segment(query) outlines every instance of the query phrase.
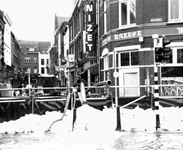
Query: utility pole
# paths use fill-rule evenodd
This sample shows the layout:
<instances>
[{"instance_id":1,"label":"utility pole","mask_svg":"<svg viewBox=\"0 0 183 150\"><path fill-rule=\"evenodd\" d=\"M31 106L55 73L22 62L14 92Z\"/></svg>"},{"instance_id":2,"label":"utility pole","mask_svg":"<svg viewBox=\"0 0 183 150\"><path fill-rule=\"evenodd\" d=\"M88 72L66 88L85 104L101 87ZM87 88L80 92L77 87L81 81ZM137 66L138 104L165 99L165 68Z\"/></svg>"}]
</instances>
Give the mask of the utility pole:
<instances>
[{"instance_id":1,"label":"utility pole","mask_svg":"<svg viewBox=\"0 0 183 150\"><path fill-rule=\"evenodd\" d=\"M34 114L34 99L31 94L31 81L30 83L31 79L30 80L31 76L30 78L31 71L29 67L27 71L28 75L28 84L29 96L30 100L31 98L32 104L32 114Z\"/></svg>"},{"instance_id":2,"label":"utility pole","mask_svg":"<svg viewBox=\"0 0 183 150\"><path fill-rule=\"evenodd\" d=\"M116 52L115 49L113 55L114 67L114 71L113 75L115 79L115 99L116 113L116 122L117 120L116 124L117 122L116 131L120 131L121 129L121 125L120 110L120 106L118 104L117 89L117 78L119 77L119 73L117 72L116 65Z\"/></svg>"}]
</instances>

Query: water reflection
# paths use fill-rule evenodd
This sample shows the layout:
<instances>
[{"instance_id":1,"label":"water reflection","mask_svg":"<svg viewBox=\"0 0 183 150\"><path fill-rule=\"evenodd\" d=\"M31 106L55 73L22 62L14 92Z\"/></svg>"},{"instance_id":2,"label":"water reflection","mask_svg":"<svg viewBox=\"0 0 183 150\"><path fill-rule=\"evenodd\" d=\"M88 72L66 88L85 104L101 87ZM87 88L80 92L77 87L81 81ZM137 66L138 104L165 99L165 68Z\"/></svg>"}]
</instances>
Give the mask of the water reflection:
<instances>
[{"instance_id":1,"label":"water reflection","mask_svg":"<svg viewBox=\"0 0 183 150\"><path fill-rule=\"evenodd\" d=\"M55 150L60 150L61 146L65 150L71 149L96 150L108 150L106 149L115 150L179 150L183 148L183 144L182 140L183 134L182 132L130 132L121 132L117 133L117 136L110 135L99 140L96 135L88 135L84 134L80 135L71 132L66 135L58 133L49 132L49 133L44 134L26 133L28 134L23 133L13 134L14 135L6 134L0 134L0 150L9 150L11 149L16 150L27 149L35 150L33 149L44 150L52 149Z\"/></svg>"},{"instance_id":2,"label":"water reflection","mask_svg":"<svg viewBox=\"0 0 183 150\"><path fill-rule=\"evenodd\" d=\"M124 132L121 136L114 141L114 149L117 150L121 150L119 149L126 150L179 150L183 148L182 140L183 134L182 132L155 132L151 133L145 132L136 132L126 133Z\"/></svg>"}]
</instances>

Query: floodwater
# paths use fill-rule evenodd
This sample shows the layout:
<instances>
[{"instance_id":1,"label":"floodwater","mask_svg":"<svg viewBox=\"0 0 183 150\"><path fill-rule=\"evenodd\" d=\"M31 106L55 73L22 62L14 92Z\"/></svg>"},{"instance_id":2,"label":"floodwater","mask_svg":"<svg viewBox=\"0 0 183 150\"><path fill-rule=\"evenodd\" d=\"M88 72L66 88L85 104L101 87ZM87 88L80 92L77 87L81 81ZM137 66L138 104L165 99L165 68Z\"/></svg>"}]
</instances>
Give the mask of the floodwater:
<instances>
[{"instance_id":1,"label":"floodwater","mask_svg":"<svg viewBox=\"0 0 183 150\"><path fill-rule=\"evenodd\" d=\"M183 149L183 141L182 143L183 132L169 132L165 131L157 132L151 132L143 131L145 132L136 131L126 132L124 131L120 132L114 131L114 133L109 135L102 136L102 135L97 136L93 134L83 133L78 134L78 132L68 132L67 135L65 134L51 132L39 134L35 133L28 133L4 134L0 134L0 150L72 150L128 150L178 150ZM104 139L99 139L102 138Z\"/></svg>"},{"instance_id":2,"label":"floodwater","mask_svg":"<svg viewBox=\"0 0 183 150\"><path fill-rule=\"evenodd\" d=\"M0 124L0 150L179 150L183 149L183 115L179 115L183 113L183 108L161 108L160 116L161 128L159 131L155 131L155 113L151 110L144 110L137 108L132 110L124 109L121 110L121 123L122 131L115 131L116 123L116 110L112 108L103 110L103 111L96 110L86 105L78 109L77 112L76 122L74 127L74 131L72 131L72 125L73 115L72 111L68 111L63 120L54 124L49 132L45 132L52 122L63 116L60 112L48 112L44 115L40 116L35 114L31 114L24 116L19 119L14 121L4 122Z\"/></svg>"}]
</instances>

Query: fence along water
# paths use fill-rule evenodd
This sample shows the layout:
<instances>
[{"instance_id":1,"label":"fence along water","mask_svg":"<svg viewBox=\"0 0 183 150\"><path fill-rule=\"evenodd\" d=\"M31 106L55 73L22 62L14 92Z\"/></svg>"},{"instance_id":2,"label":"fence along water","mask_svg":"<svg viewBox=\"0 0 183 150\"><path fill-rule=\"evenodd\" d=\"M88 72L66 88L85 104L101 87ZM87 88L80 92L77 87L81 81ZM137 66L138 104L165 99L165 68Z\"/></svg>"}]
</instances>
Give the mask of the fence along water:
<instances>
[{"instance_id":1,"label":"fence along water","mask_svg":"<svg viewBox=\"0 0 183 150\"><path fill-rule=\"evenodd\" d=\"M11 95L0 97L0 103L1 119L0 121L6 121L10 119L15 119L24 115L28 113L32 113L43 114L48 110L49 111L59 110L63 112L66 101L66 97L64 96L48 96L50 95L38 96L34 95L28 96L19 96L15 97ZM181 102L176 104L172 101L170 100L167 101L166 99L177 98L181 99L183 97L182 95L174 97L175 96L167 96L163 94L162 96L161 93L159 97L160 99L160 104L166 103L170 103L170 107L174 103L174 106L181 106L182 104ZM90 91L93 88L101 88L103 89L107 87L107 88L110 93L110 89L115 88L116 88L116 86L111 86L111 81L106 81L108 82L99 83L94 86L86 87L85 86L85 90L87 88L86 92ZM92 103L96 103L94 102L99 101L102 99L103 101L107 100L106 98L96 97L92 97L88 98L87 96L86 100L91 102ZM183 85L179 84L180 85L175 85L169 84L167 85L158 85L158 87L162 90L166 88L164 87L182 87ZM2 88L4 89L0 89L1 92L4 91L11 93L16 90L20 90L20 88ZM147 97L145 96L140 97L140 98L133 101L121 107L127 107ZM119 88L127 88L134 87L143 88L147 88L147 85L141 85L139 86L117 86L118 89ZM153 99L154 95L153 91L149 102L153 105L154 101ZM114 97L110 97L112 103L114 104ZM148 89L150 87L151 89L155 86L153 85L148 85ZM65 89L67 88L57 87L57 89ZM33 88L34 90L36 89L38 90L39 88ZM34 109L32 109L32 106L34 106ZM49 86L48 88L45 88L45 89L49 89ZM52 87L50 87L50 88L54 88ZM44 89L44 88L40 88L42 89ZM150 106L150 107L154 108L151 106ZM19 107L19 112L18 110Z\"/></svg>"}]
</instances>

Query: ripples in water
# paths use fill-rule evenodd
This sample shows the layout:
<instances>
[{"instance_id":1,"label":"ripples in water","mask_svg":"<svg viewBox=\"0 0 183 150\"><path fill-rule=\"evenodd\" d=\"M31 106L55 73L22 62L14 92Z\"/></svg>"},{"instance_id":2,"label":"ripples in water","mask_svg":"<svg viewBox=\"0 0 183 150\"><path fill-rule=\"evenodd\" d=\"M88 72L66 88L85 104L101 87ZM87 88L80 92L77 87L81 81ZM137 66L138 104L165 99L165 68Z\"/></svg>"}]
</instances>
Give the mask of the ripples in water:
<instances>
[{"instance_id":1,"label":"ripples in water","mask_svg":"<svg viewBox=\"0 0 183 150\"><path fill-rule=\"evenodd\" d=\"M115 150L179 150L183 148L183 144L182 140L183 134L182 132L129 132L122 132L114 133L114 135L109 135L102 138L102 135L97 136L92 134L78 134L71 132L67 134L54 133L50 132L51 133L41 134L30 133L24 134L26 133L8 134L0 134L0 150L27 150L31 149L32 150L50 150L48 149L57 150L68 150L72 149L77 150Z\"/></svg>"}]
</instances>

